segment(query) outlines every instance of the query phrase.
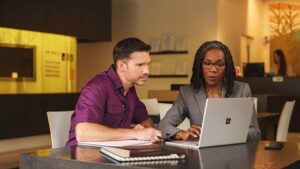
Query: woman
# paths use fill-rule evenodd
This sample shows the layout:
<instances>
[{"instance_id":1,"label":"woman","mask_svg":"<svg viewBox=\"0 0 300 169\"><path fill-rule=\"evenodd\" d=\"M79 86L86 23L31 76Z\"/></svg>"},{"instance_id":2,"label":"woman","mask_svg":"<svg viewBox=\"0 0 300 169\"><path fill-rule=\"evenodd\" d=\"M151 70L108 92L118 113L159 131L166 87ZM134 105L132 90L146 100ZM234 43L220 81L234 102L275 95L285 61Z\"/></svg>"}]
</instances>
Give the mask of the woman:
<instances>
[{"instance_id":1,"label":"woman","mask_svg":"<svg viewBox=\"0 0 300 169\"><path fill-rule=\"evenodd\" d=\"M200 134L206 98L240 97L251 97L251 93L249 85L245 83L235 81L235 72L233 60L229 49L223 43L216 41L209 41L200 46L195 56L195 59L193 65L193 73L190 82L192 84L181 87L177 99L172 107L158 125L159 130L162 132L165 139L181 139L185 140L199 137ZM256 116L255 110L253 108L253 115L251 123L249 127L248 140L259 140L261 136ZM177 126L187 117L190 119L191 127L186 131L178 129Z\"/></svg>"},{"instance_id":2,"label":"woman","mask_svg":"<svg viewBox=\"0 0 300 169\"><path fill-rule=\"evenodd\" d=\"M293 71L291 66L287 64L284 53L281 49L278 49L274 51L273 58L275 66L276 71L276 75L281 76L293 76L295 75Z\"/></svg>"}]
</instances>

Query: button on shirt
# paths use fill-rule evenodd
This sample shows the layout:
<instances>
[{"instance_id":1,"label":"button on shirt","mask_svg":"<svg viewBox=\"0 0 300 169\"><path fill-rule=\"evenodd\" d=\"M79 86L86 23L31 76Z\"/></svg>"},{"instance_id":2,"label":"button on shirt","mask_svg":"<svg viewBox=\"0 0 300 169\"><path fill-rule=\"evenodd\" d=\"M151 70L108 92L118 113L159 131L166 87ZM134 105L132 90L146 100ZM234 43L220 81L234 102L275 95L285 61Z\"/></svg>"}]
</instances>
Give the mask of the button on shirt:
<instances>
[{"instance_id":1,"label":"button on shirt","mask_svg":"<svg viewBox=\"0 0 300 169\"><path fill-rule=\"evenodd\" d=\"M86 122L93 123L97 123L113 128L129 128L131 123L137 124L142 122L149 118L146 109L145 105L141 102L137 96L136 91L134 86L130 88L126 95L124 95L124 89L120 79L113 66L111 66L108 70L98 75L90 81L88 83L81 93L76 105L75 111L71 118L71 126L69 134L69 140L66 145L70 147L71 146L77 145L77 142L75 134L75 128L78 123Z\"/></svg>"}]
</instances>

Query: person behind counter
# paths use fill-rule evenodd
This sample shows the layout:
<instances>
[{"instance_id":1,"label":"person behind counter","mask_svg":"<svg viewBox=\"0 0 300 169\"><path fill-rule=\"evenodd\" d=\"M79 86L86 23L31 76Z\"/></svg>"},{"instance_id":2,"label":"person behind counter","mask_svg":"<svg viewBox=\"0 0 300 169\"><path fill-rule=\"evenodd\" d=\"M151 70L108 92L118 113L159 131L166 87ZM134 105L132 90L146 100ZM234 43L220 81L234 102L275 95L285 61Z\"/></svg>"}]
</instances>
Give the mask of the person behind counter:
<instances>
[{"instance_id":1,"label":"person behind counter","mask_svg":"<svg viewBox=\"0 0 300 169\"><path fill-rule=\"evenodd\" d=\"M291 65L287 64L286 58L284 53L283 50L279 49L278 49L274 51L273 55L274 67L275 71L275 75L280 76L295 76L295 73L294 73L292 68Z\"/></svg>"}]
</instances>

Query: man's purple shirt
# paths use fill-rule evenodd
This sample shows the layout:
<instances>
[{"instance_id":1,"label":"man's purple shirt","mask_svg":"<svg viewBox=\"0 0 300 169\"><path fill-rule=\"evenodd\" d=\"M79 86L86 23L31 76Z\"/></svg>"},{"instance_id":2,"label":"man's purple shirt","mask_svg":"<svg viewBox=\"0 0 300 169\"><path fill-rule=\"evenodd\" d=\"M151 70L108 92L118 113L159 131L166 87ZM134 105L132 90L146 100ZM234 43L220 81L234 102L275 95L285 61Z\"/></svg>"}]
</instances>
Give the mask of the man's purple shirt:
<instances>
[{"instance_id":1,"label":"man's purple shirt","mask_svg":"<svg viewBox=\"0 0 300 169\"><path fill-rule=\"evenodd\" d=\"M65 146L72 146L77 145L77 142L75 134L75 128L78 123L86 122L93 123L97 123L108 127L115 128L129 128L131 123L137 124L142 122L149 117L145 106L139 99L136 93L135 86L131 87L125 96L123 93L124 89L122 85L121 80L112 65L108 70L100 74L95 77L90 81L88 83L81 93L76 105L75 111L71 118L71 127L69 133L69 139Z\"/></svg>"}]
</instances>

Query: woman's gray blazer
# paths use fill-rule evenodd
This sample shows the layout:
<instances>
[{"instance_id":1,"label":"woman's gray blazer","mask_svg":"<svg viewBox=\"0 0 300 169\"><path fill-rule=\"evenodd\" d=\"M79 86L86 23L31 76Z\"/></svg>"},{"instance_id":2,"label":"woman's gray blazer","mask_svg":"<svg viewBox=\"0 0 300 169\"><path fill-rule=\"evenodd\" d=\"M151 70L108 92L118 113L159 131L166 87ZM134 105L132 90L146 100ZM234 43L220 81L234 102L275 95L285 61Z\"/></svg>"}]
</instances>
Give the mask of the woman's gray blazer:
<instances>
[{"instance_id":1,"label":"woman's gray blazer","mask_svg":"<svg viewBox=\"0 0 300 169\"><path fill-rule=\"evenodd\" d=\"M207 95L203 88L199 88L201 89L196 93L194 89L189 85L185 85L180 88L179 94L171 109L167 113L163 119L162 119L158 125L158 129L162 132L165 139L171 139L171 137L181 130L176 127L187 117L189 118L191 125L202 125L202 122ZM244 97L251 97L251 91L249 85L246 83L235 81L233 87L233 93L229 96L233 98ZM249 129L247 140L259 140L261 137L261 133L259 128L256 113L253 105L253 113L252 120L250 124ZM222 97L225 97L226 90L223 86L222 93Z\"/></svg>"}]
</instances>

